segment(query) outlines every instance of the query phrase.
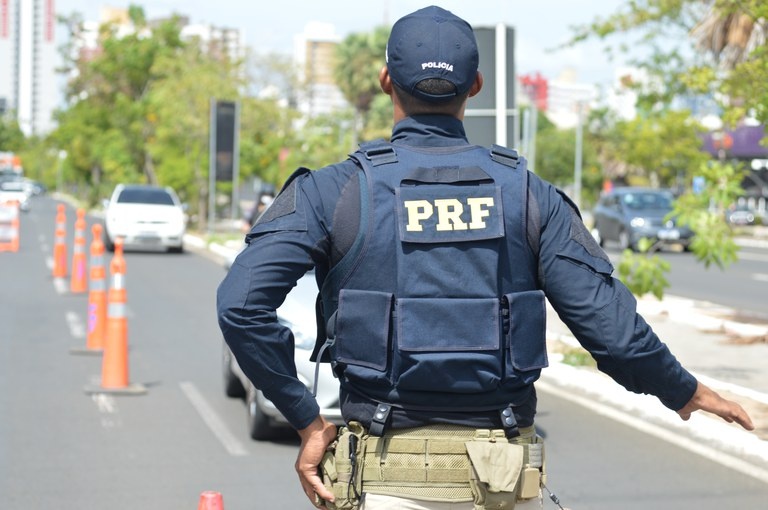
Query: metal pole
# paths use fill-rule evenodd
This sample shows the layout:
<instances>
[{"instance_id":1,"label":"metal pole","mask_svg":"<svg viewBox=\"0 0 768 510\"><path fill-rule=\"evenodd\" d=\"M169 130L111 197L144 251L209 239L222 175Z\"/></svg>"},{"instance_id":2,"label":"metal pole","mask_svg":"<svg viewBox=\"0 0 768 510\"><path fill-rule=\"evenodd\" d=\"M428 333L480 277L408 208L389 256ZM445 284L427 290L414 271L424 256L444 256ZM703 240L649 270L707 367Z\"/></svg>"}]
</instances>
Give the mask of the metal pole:
<instances>
[{"instance_id":1,"label":"metal pole","mask_svg":"<svg viewBox=\"0 0 768 510\"><path fill-rule=\"evenodd\" d=\"M57 184L56 186L58 194L63 192L63 163L67 156L67 152L61 149L58 153L57 178Z\"/></svg>"},{"instance_id":2,"label":"metal pole","mask_svg":"<svg viewBox=\"0 0 768 510\"><path fill-rule=\"evenodd\" d=\"M582 134L583 112L583 101L577 101L577 115L576 138L575 158L574 181L574 201L579 208L581 208L581 191L582 169Z\"/></svg>"},{"instance_id":3,"label":"metal pole","mask_svg":"<svg viewBox=\"0 0 768 510\"><path fill-rule=\"evenodd\" d=\"M231 216L232 220L236 220L239 216L238 214L239 206L239 142L240 124L239 120L240 114L240 103L238 99L235 103L234 131L233 150L233 188L232 193Z\"/></svg>"},{"instance_id":4,"label":"metal pole","mask_svg":"<svg viewBox=\"0 0 768 510\"><path fill-rule=\"evenodd\" d=\"M529 162L528 169L535 173L536 161L536 147L537 133L538 111L535 101L533 101L531 111L531 131L528 143L529 145L527 158Z\"/></svg>"},{"instance_id":5,"label":"metal pole","mask_svg":"<svg viewBox=\"0 0 768 510\"><path fill-rule=\"evenodd\" d=\"M215 218L215 199L216 167L216 100L212 97L210 100L209 138L209 190L207 230L210 235L213 231L213 226Z\"/></svg>"},{"instance_id":6,"label":"metal pole","mask_svg":"<svg viewBox=\"0 0 768 510\"><path fill-rule=\"evenodd\" d=\"M496 47L495 52L496 96L495 101L496 111L495 115L496 119L496 144L507 147L509 144L507 132L507 77L506 28L503 23L498 23L495 29L495 43ZM517 118L514 124L517 125Z\"/></svg>"},{"instance_id":7,"label":"metal pole","mask_svg":"<svg viewBox=\"0 0 768 510\"><path fill-rule=\"evenodd\" d=\"M523 128L522 133L522 137L520 145L520 151L523 156L528 157L530 148L530 126L531 128L530 119L530 108L526 108L522 113L523 114L522 123Z\"/></svg>"}]
</instances>

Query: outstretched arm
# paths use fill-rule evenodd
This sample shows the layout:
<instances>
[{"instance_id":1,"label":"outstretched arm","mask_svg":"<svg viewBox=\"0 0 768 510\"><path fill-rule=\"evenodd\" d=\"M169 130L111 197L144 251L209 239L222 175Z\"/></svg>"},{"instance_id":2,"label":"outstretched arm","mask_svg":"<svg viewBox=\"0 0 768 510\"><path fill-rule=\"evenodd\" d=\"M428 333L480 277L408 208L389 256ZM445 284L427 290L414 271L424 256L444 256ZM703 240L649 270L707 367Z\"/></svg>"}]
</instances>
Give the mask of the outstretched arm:
<instances>
[{"instance_id":1,"label":"outstretched arm","mask_svg":"<svg viewBox=\"0 0 768 510\"><path fill-rule=\"evenodd\" d=\"M693 396L685 406L677 411L680 416L683 420L688 420L693 412L700 410L706 411L715 414L730 423L736 422L747 430L754 430L754 426L747 412L736 402L725 399L713 390L699 381L696 390Z\"/></svg>"}]
</instances>

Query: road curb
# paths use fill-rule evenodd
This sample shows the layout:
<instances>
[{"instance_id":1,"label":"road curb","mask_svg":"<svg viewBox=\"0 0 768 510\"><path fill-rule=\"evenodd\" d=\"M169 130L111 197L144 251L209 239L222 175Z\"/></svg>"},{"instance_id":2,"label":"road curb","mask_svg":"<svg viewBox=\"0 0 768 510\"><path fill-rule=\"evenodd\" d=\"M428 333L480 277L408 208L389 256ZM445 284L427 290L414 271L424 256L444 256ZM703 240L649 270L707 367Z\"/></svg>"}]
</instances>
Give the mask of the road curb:
<instances>
[{"instance_id":1,"label":"road curb","mask_svg":"<svg viewBox=\"0 0 768 510\"><path fill-rule=\"evenodd\" d=\"M628 413L637 418L652 420L680 434L699 439L720 450L754 459L768 466L768 442L760 439L753 433L715 417L704 413L695 413L688 422L682 421L675 412L663 406L655 397L629 392L606 375L592 368L567 365L561 362L558 354L550 354L550 366L542 371L541 381L565 389L577 395L585 395ZM722 389L739 390L736 385L721 383L710 378L693 374L707 385L724 384ZM760 399L767 399L768 395L743 389Z\"/></svg>"}]
</instances>

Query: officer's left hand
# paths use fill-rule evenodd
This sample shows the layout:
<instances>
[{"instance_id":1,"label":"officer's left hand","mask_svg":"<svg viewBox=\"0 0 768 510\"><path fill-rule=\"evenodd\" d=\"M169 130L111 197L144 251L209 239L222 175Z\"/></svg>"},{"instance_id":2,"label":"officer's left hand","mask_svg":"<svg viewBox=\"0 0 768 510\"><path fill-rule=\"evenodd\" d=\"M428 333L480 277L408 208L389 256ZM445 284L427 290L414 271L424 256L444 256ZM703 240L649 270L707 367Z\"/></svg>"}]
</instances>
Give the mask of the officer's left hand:
<instances>
[{"instance_id":1,"label":"officer's left hand","mask_svg":"<svg viewBox=\"0 0 768 510\"><path fill-rule=\"evenodd\" d=\"M335 425L325 420L322 416L318 416L309 426L298 431L301 440L301 444L295 467L298 474L303 490L313 505L317 506L317 496L324 501L334 501L334 496L324 485L322 480L318 473L318 468L328 445L336 439L337 430Z\"/></svg>"},{"instance_id":2,"label":"officer's left hand","mask_svg":"<svg viewBox=\"0 0 768 510\"><path fill-rule=\"evenodd\" d=\"M701 410L713 413L730 423L736 422L747 430L754 430L754 426L747 412L737 403L724 398L707 386L699 382L696 390L693 396L690 400L684 407L677 411L683 420L688 420L693 412Z\"/></svg>"}]
</instances>

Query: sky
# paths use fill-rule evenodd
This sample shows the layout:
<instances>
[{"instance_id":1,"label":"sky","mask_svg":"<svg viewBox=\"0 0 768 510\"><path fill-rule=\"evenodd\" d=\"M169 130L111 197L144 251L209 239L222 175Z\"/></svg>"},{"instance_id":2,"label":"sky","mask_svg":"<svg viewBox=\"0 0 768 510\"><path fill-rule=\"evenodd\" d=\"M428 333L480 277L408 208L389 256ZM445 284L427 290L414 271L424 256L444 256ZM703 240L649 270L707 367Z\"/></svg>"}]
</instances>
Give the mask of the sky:
<instances>
[{"instance_id":1,"label":"sky","mask_svg":"<svg viewBox=\"0 0 768 510\"><path fill-rule=\"evenodd\" d=\"M401 16L435 2L412 0L187 0L55 0L58 14L82 13L86 20L99 20L101 6L126 7L131 3L142 6L150 19L176 13L188 16L192 23L204 23L240 29L248 46L260 53L278 52L291 55L294 35L303 31L306 24L315 21L333 24L338 35L343 37L351 33L369 31L380 24L390 25ZM606 85L612 83L615 69L626 63L620 60L609 61L603 49L606 43L594 39L570 48L552 51L574 34L572 28L616 12L627 1L615 0L444 0L438 4L462 17L474 26L496 26L499 22L515 29L517 74L541 73L546 79L557 79L564 72L574 72L578 82ZM615 45L620 41L610 40Z\"/></svg>"}]
</instances>

